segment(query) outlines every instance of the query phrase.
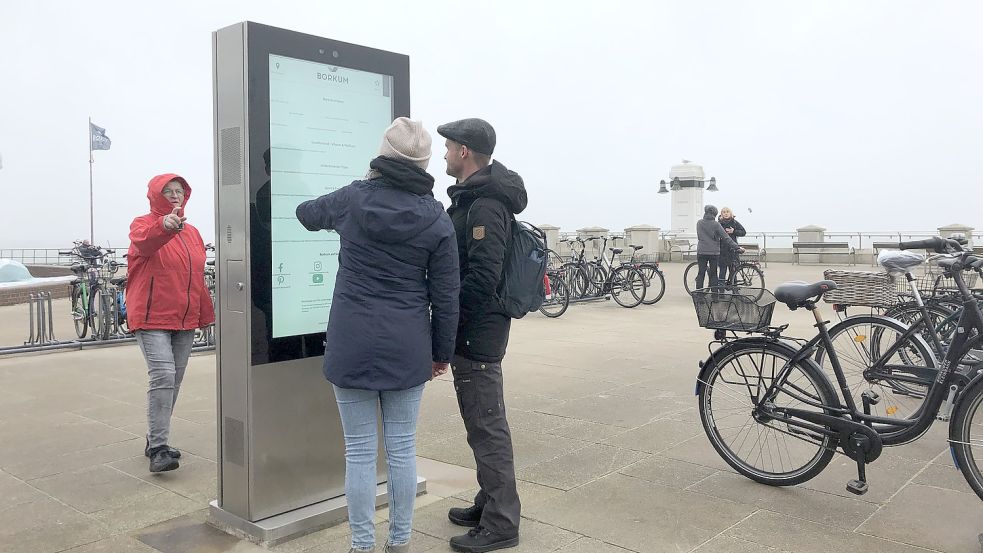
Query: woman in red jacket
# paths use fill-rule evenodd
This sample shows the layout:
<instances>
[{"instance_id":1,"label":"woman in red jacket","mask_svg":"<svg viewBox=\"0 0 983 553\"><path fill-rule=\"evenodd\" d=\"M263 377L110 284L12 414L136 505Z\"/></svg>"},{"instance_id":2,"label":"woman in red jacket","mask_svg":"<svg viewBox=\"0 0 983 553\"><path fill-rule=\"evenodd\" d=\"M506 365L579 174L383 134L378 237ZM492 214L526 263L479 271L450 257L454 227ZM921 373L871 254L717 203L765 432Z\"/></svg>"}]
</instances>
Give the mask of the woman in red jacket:
<instances>
[{"instance_id":1,"label":"woman in red jacket","mask_svg":"<svg viewBox=\"0 0 983 553\"><path fill-rule=\"evenodd\" d=\"M147 194L152 212L134 219L130 227L126 300L129 328L133 331L147 363L149 379L148 404L148 430L145 453L150 459L150 473L178 469L180 452L168 446L170 419L188 361L196 328L203 328L214 322L214 308L204 284L205 248L198 230L185 221L184 209L191 194L191 188L185 179L175 174L164 174L151 178Z\"/></svg>"}]
</instances>

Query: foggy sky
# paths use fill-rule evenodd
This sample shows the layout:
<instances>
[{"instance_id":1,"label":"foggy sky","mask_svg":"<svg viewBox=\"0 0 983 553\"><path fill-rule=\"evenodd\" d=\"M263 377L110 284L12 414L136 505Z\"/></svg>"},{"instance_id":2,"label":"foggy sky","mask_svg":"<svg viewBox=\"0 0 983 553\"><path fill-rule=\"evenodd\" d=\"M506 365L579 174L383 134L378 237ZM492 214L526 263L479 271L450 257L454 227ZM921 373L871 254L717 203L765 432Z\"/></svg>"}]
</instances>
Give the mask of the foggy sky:
<instances>
[{"instance_id":1,"label":"foggy sky","mask_svg":"<svg viewBox=\"0 0 983 553\"><path fill-rule=\"evenodd\" d=\"M669 221L668 195L657 195L658 183L682 157L702 164L722 190L706 201L731 206L749 231L788 231L812 223L834 230L927 230L957 222L983 228L980 187L983 182L983 32L983 2L973 1L701 2L258 2L170 2L147 7L135 2L4 2L0 9L0 50L4 64L0 89L0 185L6 196L0 204L0 247L60 247L89 234L88 117L108 131L113 149L95 152L96 241L125 247L129 221L148 210L146 183L155 174L173 171L187 177L194 191L186 213L208 242L214 234L211 31L245 19L410 55L412 117L423 120L435 139L430 171L437 179L436 196L447 204L443 141L434 131L439 123L470 116L486 118L498 131L496 158L525 177L531 203L520 219L557 225L568 231L597 224L614 230L642 222L665 228Z\"/></svg>"}]
</instances>

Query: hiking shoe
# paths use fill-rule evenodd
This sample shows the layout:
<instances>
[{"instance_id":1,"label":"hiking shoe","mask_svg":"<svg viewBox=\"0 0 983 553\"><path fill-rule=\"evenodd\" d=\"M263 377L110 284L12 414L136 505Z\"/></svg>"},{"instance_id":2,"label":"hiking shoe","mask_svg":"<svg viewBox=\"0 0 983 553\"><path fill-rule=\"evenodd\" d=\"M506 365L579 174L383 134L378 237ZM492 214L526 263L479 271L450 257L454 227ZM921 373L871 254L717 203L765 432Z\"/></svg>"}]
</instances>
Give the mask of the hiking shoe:
<instances>
[{"instance_id":1,"label":"hiking shoe","mask_svg":"<svg viewBox=\"0 0 983 553\"><path fill-rule=\"evenodd\" d=\"M174 470L179 467L179 461L170 455L166 446L150 449L150 459L149 470L151 473L164 472Z\"/></svg>"},{"instance_id":2,"label":"hiking shoe","mask_svg":"<svg viewBox=\"0 0 983 553\"><path fill-rule=\"evenodd\" d=\"M480 526L476 526L470 530L467 534L451 538L449 543L453 550L468 553L482 553L502 549L514 547L518 545L519 541L518 532L508 535L493 533Z\"/></svg>"},{"instance_id":3,"label":"hiking shoe","mask_svg":"<svg viewBox=\"0 0 983 553\"><path fill-rule=\"evenodd\" d=\"M165 446L167 449L169 455L174 458L177 459L181 458L181 452L178 450L169 446ZM149 458L151 449L149 445L149 438L145 438L145 456Z\"/></svg>"},{"instance_id":4,"label":"hiking shoe","mask_svg":"<svg viewBox=\"0 0 983 553\"><path fill-rule=\"evenodd\" d=\"M475 527L479 525L483 509L473 505L467 508L451 508L448 513L449 520L456 525L468 527Z\"/></svg>"}]
</instances>

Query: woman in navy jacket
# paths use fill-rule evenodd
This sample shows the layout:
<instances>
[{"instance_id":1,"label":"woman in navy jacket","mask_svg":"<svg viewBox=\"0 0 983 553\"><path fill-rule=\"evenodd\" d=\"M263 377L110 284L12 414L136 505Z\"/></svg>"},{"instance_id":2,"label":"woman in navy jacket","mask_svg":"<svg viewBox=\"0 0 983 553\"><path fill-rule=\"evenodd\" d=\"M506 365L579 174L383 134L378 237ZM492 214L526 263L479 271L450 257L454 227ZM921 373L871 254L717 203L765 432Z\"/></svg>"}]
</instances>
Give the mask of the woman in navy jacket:
<instances>
[{"instance_id":1,"label":"woman in navy jacket","mask_svg":"<svg viewBox=\"0 0 983 553\"><path fill-rule=\"evenodd\" d=\"M341 238L338 271L327 329L324 374L334 387L345 436L346 456L346 491L354 552L374 550L377 433L376 411L381 407L389 473L390 533L386 551L408 551L414 499L416 495L415 436L417 416L425 382L447 371L453 357L458 317L459 275L456 239L452 222L432 193L434 179L425 171L431 154L431 139L420 123L400 117L385 131L379 157L372 160L367 178L297 207L297 218L309 231L334 230Z\"/></svg>"}]
</instances>

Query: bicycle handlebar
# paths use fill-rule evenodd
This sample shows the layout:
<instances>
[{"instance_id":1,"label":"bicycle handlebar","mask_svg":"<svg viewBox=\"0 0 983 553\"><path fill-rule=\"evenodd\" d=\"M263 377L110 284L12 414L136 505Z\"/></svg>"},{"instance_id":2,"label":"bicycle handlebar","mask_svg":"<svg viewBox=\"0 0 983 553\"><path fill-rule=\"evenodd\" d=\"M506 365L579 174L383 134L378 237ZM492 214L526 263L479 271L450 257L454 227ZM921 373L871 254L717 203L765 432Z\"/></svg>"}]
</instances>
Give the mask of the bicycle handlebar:
<instances>
[{"instance_id":1,"label":"bicycle handlebar","mask_svg":"<svg viewBox=\"0 0 983 553\"><path fill-rule=\"evenodd\" d=\"M923 249L933 251L940 254L962 252L963 250L962 245L969 243L964 239L959 238L955 239L946 239L939 237L933 237L928 239L899 242L899 249L903 250L916 249Z\"/></svg>"}]
</instances>

